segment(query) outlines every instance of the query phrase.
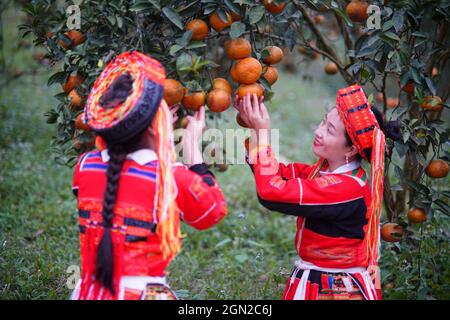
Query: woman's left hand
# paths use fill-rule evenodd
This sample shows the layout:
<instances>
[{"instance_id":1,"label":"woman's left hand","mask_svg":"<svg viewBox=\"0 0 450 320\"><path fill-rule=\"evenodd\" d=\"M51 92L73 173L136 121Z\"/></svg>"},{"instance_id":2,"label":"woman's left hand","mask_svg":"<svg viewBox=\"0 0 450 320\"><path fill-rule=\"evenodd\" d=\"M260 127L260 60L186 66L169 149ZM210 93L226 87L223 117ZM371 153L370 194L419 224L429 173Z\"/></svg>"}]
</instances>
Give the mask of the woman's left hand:
<instances>
[{"instance_id":1,"label":"woman's left hand","mask_svg":"<svg viewBox=\"0 0 450 320\"><path fill-rule=\"evenodd\" d=\"M253 129L258 130L262 129L269 130L271 126L270 116L263 102L263 97L258 98L256 94L253 94L253 97L248 94L241 100L241 102L238 107L236 107L239 111L243 120L249 127Z\"/></svg>"}]
</instances>

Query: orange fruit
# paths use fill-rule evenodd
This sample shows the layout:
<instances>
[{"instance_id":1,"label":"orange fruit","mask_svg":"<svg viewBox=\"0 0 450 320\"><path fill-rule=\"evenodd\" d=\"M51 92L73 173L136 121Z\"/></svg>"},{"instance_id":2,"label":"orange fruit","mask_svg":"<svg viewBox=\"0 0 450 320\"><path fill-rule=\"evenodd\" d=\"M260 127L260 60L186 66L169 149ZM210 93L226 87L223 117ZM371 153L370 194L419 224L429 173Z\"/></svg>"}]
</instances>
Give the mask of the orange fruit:
<instances>
[{"instance_id":1,"label":"orange fruit","mask_svg":"<svg viewBox=\"0 0 450 320\"><path fill-rule=\"evenodd\" d=\"M235 63L234 63L230 69L230 75L233 81L238 82L238 77L236 71L236 65L240 60Z\"/></svg>"},{"instance_id":2,"label":"orange fruit","mask_svg":"<svg viewBox=\"0 0 450 320\"><path fill-rule=\"evenodd\" d=\"M298 46L297 48L298 52L302 54L306 54L307 53L307 49L303 46Z\"/></svg>"},{"instance_id":3,"label":"orange fruit","mask_svg":"<svg viewBox=\"0 0 450 320\"><path fill-rule=\"evenodd\" d=\"M231 85L226 79L222 78L215 78L213 81L213 89L221 89L229 93L230 94L232 94L232 87Z\"/></svg>"},{"instance_id":4,"label":"orange fruit","mask_svg":"<svg viewBox=\"0 0 450 320\"><path fill-rule=\"evenodd\" d=\"M204 40L208 35L209 31L208 26L203 20L199 19L194 19L187 23L186 28L188 30L192 30L192 40L197 40L195 41Z\"/></svg>"},{"instance_id":5,"label":"orange fruit","mask_svg":"<svg viewBox=\"0 0 450 320\"><path fill-rule=\"evenodd\" d=\"M268 55L263 58L264 63L272 65L277 63L281 61L282 60L284 55L282 50L279 47L275 46L270 46L265 48L264 47L263 51L268 51Z\"/></svg>"},{"instance_id":6,"label":"orange fruit","mask_svg":"<svg viewBox=\"0 0 450 320\"><path fill-rule=\"evenodd\" d=\"M401 241L404 232L403 227L395 223L385 223L381 228L381 237L384 241L389 242L397 242Z\"/></svg>"},{"instance_id":7,"label":"orange fruit","mask_svg":"<svg viewBox=\"0 0 450 320\"><path fill-rule=\"evenodd\" d=\"M377 95L377 97L376 98L378 102L383 102L384 96L382 92L378 92Z\"/></svg>"},{"instance_id":8,"label":"orange fruit","mask_svg":"<svg viewBox=\"0 0 450 320\"><path fill-rule=\"evenodd\" d=\"M168 106L172 106L177 104L181 102L183 98L184 94L184 88L182 84L178 81L174 79L166 79L164 83L164 99L168 105Z\"/></svg>"},{"instance_id":9,"label":"orange fruit","mask_svg":"<svg viewBox=\"0 0 450 320\"><path fill-rule=\"evenodd\" d=\"M438 96L427 96L425 97L424 97L422 102L420 106L424 109L434 111L439 111L443 108L442 103L442 99Z\"/></svg>"},{"instance_id":10,"label":"orange fruit","mask_svg":"<svg viewBox=\"0 0 450 320\"><path fill-rule=\"evenodd\" d=\"M236 116L236 121L241 127L248 128L248 126L241 117L239 113Z\"/></svg>"},{"instance_id":11,"label":"orange fruit","mask_svg":"<svg viewBox=\"0 0 450 320\"><path fill-rule=\"evenodd\" d=\"M70 75L63 86L63 90L66 92L70 92L71 91L77 87L81 85L84 80L80 75L76 74L77 75Z\"/></svg>"},{"instance_id":12,"label":"orange fruit","mask_svg":"<svg viewBox=\"0 0 450 320\"><path fill-rule=\"evenodd\" d=\"M209 22L212 28L218 32L220 32L231 25L233 22L233 20L230 14L226 12L227 22L225 22L221 19L219 15L216 10L211 16L210 15Z\"/></svg>"},{"instance_id":13,"label":"orange fruit","mask_svg":"<svg viewBox=\"0 0 450 320\"><path fill-rule=\"evenodd\" d=\"M79 45L85 42L85 38L83 34L79 31L75 30L70 30L64 34L69 37L71 40L72 45L75 46Z\"/></svg>"},{"instance_id":14,"label":"orange fruit","mask_svg":"<svg viewBox=\"0 0 450 320\"><path fill-rule=\"evenodd\" d=\"M426 221L427 219L426 213L422 208L418 208L414 207L409 210L407 215L408 219L411 223L421 223Z\"/></svg>"},{"instance_id":15,"label":"orange fruit","mask_svg":"<svg viewBox=\"0 0 450 320\"><path fill-rule=\"evenodd\" d=\"M82 99L78 93L75 89L74 89L69 92L68 97L69 97L71 102L70 101L70 106L75 106L73 107L80 108L82 105Z\"/></svg>"},{"instance_id":16,"label":"orange fruit","mask_svg":"<svg viewBox=\"0 0 450 320\"><path fill-rule=\"evenodd\" d=\"M338 72L338 68L336 64L334 62L330 62L326 64L324 69L327 74L332 75L336 74Z\"/></svg>"},{"instance_id":17,"label":"orange fruit","mask_svg":"<svg viewBox=\"0 0 450 320\"><path fill-rule=\"evenodd\" d=\"M367 9L369 5L367 2L358 0L353 0L347 5L346 10L347 14L352 21L355 22L362 22L366 21L368 17L367 10Z\"/></svg>"},{"instance_id":18,"label":"orange fruit","mask_svg":"<svg viewBox=\"0 0 450 320\"><path fill-rule=\"evenodd\" d=\"M82 121L82 115L84 114L80 114L76 117L75 121L75 125L76 129L85 131L89 131L90 130L89 126Z\"/></svg>"},{"instance_id":19,"label":"orange fruit","mask_svg":"<svg viewBox=\"0 0 450 320\"><path fill-rule=\"evenodd\" d=\"M277 81L278 77L278 72L276 68L272 66L267 66L267 68L265 68L265 72L264 72L263 76L268 82L271 85Z\"/></svg>"},{"instance_id":20,"label":"orange fruit","mask_svg":"<svg viewBox=\"0 0 450 320\"><path fill-rule=\"evenodd\" d=\"M227 109L230 106L231 102L231 98L230 94L226 91L221 89L213 89L208 93L207 100L207 104L209 108L212 112L222 112Z\"/></svg>"},{"instance_id":21,"label":"orange fruit","mask_svg":"<svg viewBox=\"0 0 450 320\"><path fill-rule=\"evenodd\" d=\"M394 98L388 97L386 100L387 109L388 108L393 108L397 107L399 103L399 99L398 98Z\"/></svg>"},{"instance_id":22,"label":"orange fruit","mask_svg":"<svg viewBox=\"0 0 450 320\"><path fill-rule=\"evenodd\" d=\"M402 89L405 92L409 94L413 94L414 92L414 82L409 82L403 86Z\"/></svg>"},{"instance_id":23,"label":"orange fruit","mask_svg":"<svg viewBox=\"0 0 450 320\"><path fill-rule=\"evenodd\" d=\"M283 10L286 4L287 3L283 2L278 5L272 0L264 0L263 3L263 4L267 11L275 15L278 14L280 14Z\"/></svg>"},{"instance_id":24,"label":"orange fruit","mask_svg":"<svg viewBox=\"0 0 450 320\"><path fill-rule=\"evenodd\" d=\"M236 63L234 73L238 83L243 84L251 84L256 82L260 78L262 71L262 66L260 62L256 59L252 57L248 57L240 60Z\"/></svg>"},{"instance_id":25,"label":"orange fruit","mask_svg":"<svg viewBox=\"0 0 450 320\"><path fill-rule=\"evenodd\" d=\"M426 173L429 177L434 178L442 178L447 176L449 172L449 164L445 161L440 159L437 159L430 161L425 170Z\"/></svg>"},{"instance_id":26,"label":"orange fruit","mask_svg":"<svg viewBox=\"0 0 450 320\"><path fill-rule=\"evenodd\" d=\"M439 73L437 68L435 67L433 67L431 74L432 77L434 77L438 75Z\"/></svg>"},{"instance_id":27,"label":"orange fruit","mask_svg":"<svg viewBox=\"0 0 450 320\"><path fill-rule=\"evenodd\" d=\"M252 51L251 45L249 41L243 38L238 38L236 39L232 39L228 41L225 47L227 56L231 59L234 60L242 59L250 56Z\"/></svg>"},{"instance_id":28,"label":"orange fruit","mask_svg":"<svg viewBox=\"0 0 450 320\"><path fill-rule=\"evenodd\" d=\"M190 92L189 93L187 89L185 89L185 93L183 98L182 101L183 106L187 109L194 111L199 111L200 107L204 105L206 100L206 95L204 91L194 92Z\"/></svg>"},{"instance_id":29,"label":"orange fruit","mask_svg":"<svg viewBox=\"0 0 450 320\"><path fill-rule=\"evenodd\" d=\"M242 98L246 96L248 92L252 96L254 92L259 97L263 96L264 92L264 89L261 84L255 83L251 84L245 85L240 85L236 91L239 97Z\"/></svg>"},{"instance_id":30,"label":"orange fruit","mask_svg":"<svg viewBox=\"0 0 450 320\"><path fill-rule=\"evenodd\" d=\"M324 23L325 19L325 17L324 16L319 14L320 15L316 15L314 18L314 22L319 25L322 25Z\"/></svg>"},{"instance_id":31,"label":"orange fruit","mask_svg":"<svg viewBox=\"0 0 450 320\"><path fill-rule=\"evenodd\" d=\"M70 39L70 42L65 41L63 40L59 40L58 43L60 46L66 49L71 46L76 46L81 44L85 42L85 39L84 34L77 30L70 30L67 32L63 34L66 36Z\"/></svg>"},{"instance_id":32,"label":"orange fruit","mask_svg":"<svg viewBox=\"0 0 450 320\"><path fill-rule=\"evenodd\" d=\"M232 12L230 14L232 18L233 21L239 21L241 20L241 16L239 14Z\"/></svg>"}]
</instances>

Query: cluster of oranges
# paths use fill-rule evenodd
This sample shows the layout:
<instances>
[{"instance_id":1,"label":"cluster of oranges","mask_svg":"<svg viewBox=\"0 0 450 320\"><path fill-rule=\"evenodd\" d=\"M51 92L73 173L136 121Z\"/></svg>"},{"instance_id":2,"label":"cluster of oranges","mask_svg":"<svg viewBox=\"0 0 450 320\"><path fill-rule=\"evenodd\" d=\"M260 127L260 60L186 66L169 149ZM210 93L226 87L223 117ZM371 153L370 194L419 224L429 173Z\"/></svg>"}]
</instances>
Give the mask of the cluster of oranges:
<instances>
[{"instance_id":1,"label":"cluster of oranges","mask_svg":"<svg viewBox=\"0 0 450 320\"><path fill-rule=\"evenodd\" d=\"M238 84L235 94L242 98L248 94L255 94L259 97L263 96L264 92L264 87L258 82L262 77L271 85L277 81L278 77L278 71L273 65L281 61L283 57L283 52L279 47L271 46L263 49L263 56L262 61L264 65L257 59L252 56L252 45L246 38L238 38L236 39L230 39L225 42L225 50L227 57L233 61L229 74L232 80ZM229 81L224 78L215 78L212 82L211 90L207 93L203 91L190 91L179 81L175 79L166 79L164 87L164 98L169 106L181 104L186 110L197 111L206 103L210 111L218 113L227 110L231 104L233 88ZM220 32L231 25L235 21L241 20L241 17L234 13L225 13L226 20L219 16L218 12L214 12L209 19L209 24L215 31ZM186 30L192 31L192 40L199 41L205 40L208 36L210 31L207 23L200 19L194 19L186 24ZM263 2L267 10L273 14L277 14L281 13L285 6L285 2L278 5L269 0L267 0ZM239 124L243 125L243 122L238 120Z\"/></svg>"},{"instance_id":2,"label":"cluster of oranges","mask_svg":"<svg viewBox=\"0 0 450 320\"><path fill-rule=\"evenodd\" d=\"M391 242L397 242L401 241L404 235L404 227L396 223L391 222L383 224L381 228L381 236L384 241ZM449 172L450 168L448 163L444 160L440 159L437 159L430 161L425 170L426 174L430 177L435 179L438 178L443 178L447 176ZM413 224L422 223L427 220L427 216L426 212L423 208L417 207L413 207L409 209L407 215L408 221Z\"/></svg>"}]
</instances>

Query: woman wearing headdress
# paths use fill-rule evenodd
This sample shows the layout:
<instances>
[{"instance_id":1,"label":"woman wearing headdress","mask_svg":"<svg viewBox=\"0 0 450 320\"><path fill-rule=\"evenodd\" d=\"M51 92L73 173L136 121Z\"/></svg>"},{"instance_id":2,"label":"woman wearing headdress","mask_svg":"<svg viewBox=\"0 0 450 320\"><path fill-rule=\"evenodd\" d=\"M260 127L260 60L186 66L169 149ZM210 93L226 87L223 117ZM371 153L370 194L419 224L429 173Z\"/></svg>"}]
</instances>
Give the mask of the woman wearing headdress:
<instances>
[{"instance_id":1,"label":"woman wearing headdress","mask_svg":"<svg viewBox=\"0 0 450 320\"><path fill-rule=\"evenodd\" d=\"M372 300L381 299L378 262L379 238L379 228L383 188L385 145L385 136L397 140L400 136L398 124L394 122L384 123L383 115L377 109L370 106L362 89L358 84L338 90L335 107L328 112L315 131L313 152L320 159L313 165L299 163L283 164L278 162L273 154L269 143L270 117L261 99L248 96L240 100L235 100L235 107L239 110L241 117L252 130L252 137L246 146L248 153L247 160L254 174L257 193L260 203L268 209L297 217L297 231L295 242L298 258L287 284L282 298L287 300L344 299L365 299ZM361 164L362 158L371 164L370 182Z\"/></svg>"},{"instance_id":2,"label":"woman wearing headdress","mask_svg":"<svg viewBox=\"0 0 450 320\"><path fill-rule=\"evenodd\" d=\"M81 155L76 165L73 180L73 191L78 199L81 259L81 278L72 295L73 299L176 299L166 282L165 269L179 251L181 243L179 225L180 219L199 230L211 227L219 222L227 213L225 198L213 175L208 169L197 146L204 128L204 107L190 118L182 141L184 155L187 165L174 162L175 158L172 122L172 114L162 97L165 71L159 62L141 53L135 51L122 53L108 65L96 81L89 95L83 115L84 122L100 136L107 148L103 150L94 150Z\"/></svg>"}]
</instances>

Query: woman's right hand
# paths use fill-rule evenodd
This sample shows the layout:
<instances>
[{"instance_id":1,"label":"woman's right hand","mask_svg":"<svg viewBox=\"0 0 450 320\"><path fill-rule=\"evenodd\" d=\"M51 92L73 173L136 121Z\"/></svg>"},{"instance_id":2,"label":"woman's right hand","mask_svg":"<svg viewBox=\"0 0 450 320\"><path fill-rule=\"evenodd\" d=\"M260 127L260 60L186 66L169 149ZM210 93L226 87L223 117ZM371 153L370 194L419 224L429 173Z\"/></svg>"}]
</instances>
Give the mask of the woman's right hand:
<instances>
[{"instance_id":1,"label":"woman's right hand","mask_svg":"<svg viewBox=\"0 0 450 320\"><path fill-rule=\"evenodd\" d=\"M182 139L183 153L186 164L192 165L195 164L202 163L203 161L202 155L199 148L199 143L201 140L203 132L206 126L205 123L205 106L202 106L199 111L195 112L193 116L187 116L188 122L185 132Z\"/></svg>"}]
</instances>

